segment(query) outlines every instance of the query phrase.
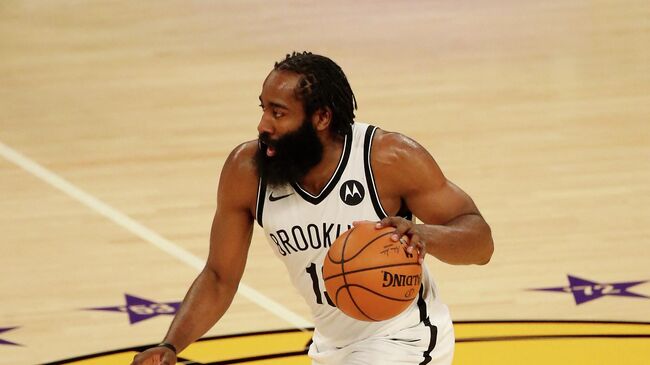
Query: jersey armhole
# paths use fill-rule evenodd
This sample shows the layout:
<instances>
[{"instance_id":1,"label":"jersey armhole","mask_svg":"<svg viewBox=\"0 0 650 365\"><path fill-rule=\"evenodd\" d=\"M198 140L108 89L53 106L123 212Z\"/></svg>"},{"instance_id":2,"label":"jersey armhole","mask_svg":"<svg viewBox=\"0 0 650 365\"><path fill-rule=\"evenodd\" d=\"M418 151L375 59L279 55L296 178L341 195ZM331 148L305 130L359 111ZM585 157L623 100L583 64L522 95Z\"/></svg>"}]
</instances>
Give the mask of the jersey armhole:
<instances>
[{"instance_id":1,"label":"jersey armhole","mask_svg":"<svg viewBox=\"0 0 650 365\"><path fill-rule=\"evenodd\" d=\"M369 190L369 195L375 211L377 215L380 219L386 218L388 215L380 203L375 183L370 159L372 144L377 127L369 125L366 130L364 141L364 167L367 185Z\"/></svg>"},{"instance_id":2,"label":"jersey armhole","mask_svg":"<svg viewBox=\"0 0 650 365\"><path fill-rule=\"evenodd\" d=\"M388 217L388 214L382 206L378 195L371 163L371 153L373 140L377 127L370 124L366 130L364 141L364 168L370 197L377 216L381 219ZM400 209L397 215L410 220L414 219L412 213L403 205Z\"/></svg>"},{"instance_id":3,"label":"jersey armhole","mask_svg":"<svg viewBox=\"0 0 650 365\"><path fill-rule=\"evenodd\" d=\"M256 201L256 210L255 214L256 216L256 220L259 226L263 228L263 213L264 205L266 194L266 180L262 177L260 177L258 185L258 189Z\"/></svg>"}]
</instances>

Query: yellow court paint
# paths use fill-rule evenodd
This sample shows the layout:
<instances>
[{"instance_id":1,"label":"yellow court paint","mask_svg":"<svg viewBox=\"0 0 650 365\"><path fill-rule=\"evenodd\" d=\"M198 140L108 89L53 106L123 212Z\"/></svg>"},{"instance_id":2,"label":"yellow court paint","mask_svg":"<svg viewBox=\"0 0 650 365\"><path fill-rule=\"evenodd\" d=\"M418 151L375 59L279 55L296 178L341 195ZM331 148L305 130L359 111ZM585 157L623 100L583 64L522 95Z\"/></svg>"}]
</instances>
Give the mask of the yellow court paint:
<instances>
[{"instance_id":1,"label":"yellow court paint","mask_svg":"<svg viewBox=\"0 0 650 365\"><path fill-rule=\"evenodd\" d=\"M587 365L601 364L636 365L650 358L650 323L610 323L606 322L552 321L463 322L454 324L457 342L454 365L476 364L489 365L535 365L558 364ZM192 361L195 365L206 364L217 365L223 363L249 365L309 365L311 360L306 356L307 346L312 333L295 330L283 330L203 339L191 345L179 355L180 359ZM135 354L145 347L103 355L87 356L82 359L72 359L62 364L90 365L128 364Z\"/></svg>"},{"instance_id":2,"label":"yellow court paint","mask_svg":"<svg viewBox=\"0 0 650 365\"><path fill-rule=\"evenodd\" d=\"M201 363L206 363L247 358L299 352L304 351L311 337L311 332L298 332L276 333L260 334L256 335L227 338L215 340L198 342L189 347L179 355L183 357Z\"/></svg>"},{"instance_id":3,"label":"yellow court paint","mask_svg":"<svg viewBox=\"0 0 650 365\"><path fill-rule=\"evenodd\" d=\"M578 365L594 365L599 364L634 365L645 364L650 358L650 337L644 338L567 338L509 341L461 343L457 346L454 362L455 365L473 364L530 365L565 364Z\"/></svg>"},{"instance_id":4,"label":"yellow court paint","mask_svg":"<svg viewBox=\"0 0 650 365\"><path fill-rule=\"evenodd\" d=\"M134 351L124 351L126 352L117 353L109 355L100 355L96 357L92 357L82 360L75 361L69 362L63 362L63 364L76 365L105 365L126 364L130 364L134 357L138 352Z\"/></svg>"},{"instance_id":5,"label":"yellow court paint","mask_svg":"<svg viewBox=\"0 0 650 365\"><path fill-rule=\"evenodd\" d=\"M476 338L513 337L540 336L562 336L585 335L650 335L650 324L646 323L618 323L596 322L546 321L504 321L502 322L478 322L474 323L470 322L454 324L456 339L464 340Z\"/></svg>"}]
</instances>

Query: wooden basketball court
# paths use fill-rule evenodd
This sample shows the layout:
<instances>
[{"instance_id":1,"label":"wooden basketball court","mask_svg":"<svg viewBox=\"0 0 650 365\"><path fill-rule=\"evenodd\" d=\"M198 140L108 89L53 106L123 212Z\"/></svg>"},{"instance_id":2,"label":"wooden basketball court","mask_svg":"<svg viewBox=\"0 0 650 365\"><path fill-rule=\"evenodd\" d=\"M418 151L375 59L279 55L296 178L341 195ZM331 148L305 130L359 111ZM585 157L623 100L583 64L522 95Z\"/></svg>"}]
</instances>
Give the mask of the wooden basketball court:
<instances>
[{"instance_id":1,"label":"wooden basketball court","mask_svg":"<svg viewBox=\"0 0 650 365\"><path fill-rule=\"evenodd\" d=\"M0 275L0 365L42 364L84 357L83 364L128 364L134 348L160 342L173 312L205 260L219 174L227 154L240 142L256 138L260 86L275 61L296 49L329 55L346 71L359 103L357 119L409 135L428 148L448 177L471 195L493 228L496 250L491 264L483 267L454 267L426 259L458 326L457 364L555 363L588 364L642 364L650 355L650 11L647 1L498 1L494 2L348 1L166 1L162 2L74 1L43 2L10 0L0 3ZM301 352L309 337L310 316L257 227L241 289L227 315L206 336L220 339L201 342L182 355L198 364L309 364Z\"/></svg>"}]
</instances>

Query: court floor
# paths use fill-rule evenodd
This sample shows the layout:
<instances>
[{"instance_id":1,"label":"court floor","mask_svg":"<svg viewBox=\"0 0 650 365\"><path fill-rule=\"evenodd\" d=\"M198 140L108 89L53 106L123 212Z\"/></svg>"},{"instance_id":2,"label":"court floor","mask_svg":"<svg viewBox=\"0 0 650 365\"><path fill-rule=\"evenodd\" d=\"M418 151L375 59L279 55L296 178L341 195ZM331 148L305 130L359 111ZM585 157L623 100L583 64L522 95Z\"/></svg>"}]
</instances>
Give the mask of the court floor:
<instances>
[{"instance_id":1,"label":"court floor","mask_svg":"<svg viewBox=\"0 0 650 365\"><path fill-rule=\"evenodd\" d=\"M279 1L71 1L48 2L9 0L0 3L0 323L0 364L14 365L51 363L128 364L136 351L161 340L178 305L205 260L220 170L228 153L242 141L254 139L260 115L257 101L262 82L276 61L292 50L309 50L332 57L346 72L359 103L356 119L411 136L429 150L448 177L471 195L493 229L496 253L488 266L449 266L429 257L426 261L456 322L457 346L455 364L643 364L650 355L650 8L645 1L497 1L489 3L460 1ZM256 226L243 283L228 313L206 336L181 355L186 364L309 364L303 352L312 327L308 311Z\"/></svg>"}]
</instances>

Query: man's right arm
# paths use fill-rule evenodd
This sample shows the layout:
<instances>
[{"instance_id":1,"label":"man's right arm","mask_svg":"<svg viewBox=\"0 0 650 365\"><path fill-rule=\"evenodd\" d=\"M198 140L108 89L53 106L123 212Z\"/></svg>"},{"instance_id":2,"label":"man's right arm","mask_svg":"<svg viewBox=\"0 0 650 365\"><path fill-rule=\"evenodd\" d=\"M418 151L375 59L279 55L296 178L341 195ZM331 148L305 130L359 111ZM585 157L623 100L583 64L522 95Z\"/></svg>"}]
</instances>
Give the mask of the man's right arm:
<instances>
[{"instance_id":1,"label":"man's right arm","mask_svg":"<svg viewBox=\"0 0 650 365\"><path fill-rule=\"evenodd\" d=\"M210 239L210 252L205 266L192 285L186 295L179 311L176 315L164 340L175 347L179 352L204 334L221 318L231 304L243 274L253 230L253 208L255 204L258 180L251 164L251 147L249 143L236 148L230 155L225 163L221 174L217 198L217 208L212 224ZM153 348L136 356L132 365L156 364L166 364L166 361L176 361L170 357L172 351L166 348Z\"/></svg>"}]
</instances>

